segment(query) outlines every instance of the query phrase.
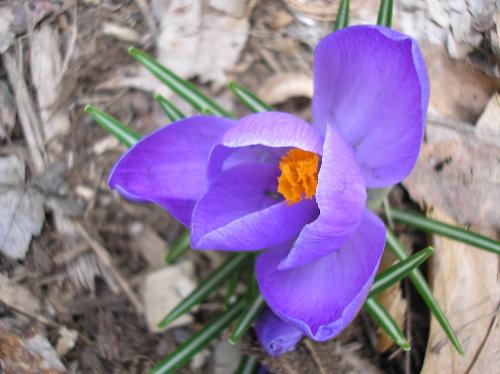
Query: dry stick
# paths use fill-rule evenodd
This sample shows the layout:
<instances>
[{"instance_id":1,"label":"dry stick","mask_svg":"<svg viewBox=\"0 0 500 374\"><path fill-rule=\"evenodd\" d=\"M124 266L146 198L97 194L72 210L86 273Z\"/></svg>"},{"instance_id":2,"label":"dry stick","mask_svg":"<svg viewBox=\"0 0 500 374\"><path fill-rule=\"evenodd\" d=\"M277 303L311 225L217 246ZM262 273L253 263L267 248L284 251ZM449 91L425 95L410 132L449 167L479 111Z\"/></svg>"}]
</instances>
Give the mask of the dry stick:
<instances>
[{"instance_id":1,"label":"dry stick","mask_svg":"<svg viewBox=\"0 0 500 374\"><path fill-rule=\"evenodd\" d=\"M14 91L17 109L23 133L27 143L36 173L39 174L45 169L47 157L45 152L44 145L43 136L41 132L42 126L38 117L35 111L33 102L29 93L24 77L22 58L22 46L19 45L19 39L15 51L9 50L2 55L2 59L12 88Z\"/></svg>"},{"instance_id":2,"label":"dry stick","mask_svg":"<svg viewBox=\"0 0 500 374\"><path fill-rule=\"evenodd\" d=\"M320 374L327 374L326 370L323 366L319 357L312 343L309 339L304 339L304 344L311 354L315 363L318 368Z\"/></svg>"},{"instance_id":3,"label":"dry stick","mask_svg":"<svg viewBox=\"0 0 500 374\"><path fill-rule=\"evenodd\" d=\"M138 314L143 314L144 310L143 306L138 297L134 292L129 285L127 281L121 273L116 269L112 263L112 260L108 252L105 247L101 245L98 241L92 238L87 232L79 223L75 223L75 226L81 235L84 239L90 246L103 265L109 270L116 280L130 301L134 306Z\"/></svg>"},{"instance_id":4,"label":"dry stick","mask_svg":"<svg viewBox=\"0 0 500 374\"><path fill-rule=\"evenodd\" d=\"M158 34L158 30L155 21L150 12L149 9L147 2L144 0L135 0L135 1L140 9L140 10L144 17L150 31L152 39L154 40L154 36Z\"/></svg>"}]
</instances>

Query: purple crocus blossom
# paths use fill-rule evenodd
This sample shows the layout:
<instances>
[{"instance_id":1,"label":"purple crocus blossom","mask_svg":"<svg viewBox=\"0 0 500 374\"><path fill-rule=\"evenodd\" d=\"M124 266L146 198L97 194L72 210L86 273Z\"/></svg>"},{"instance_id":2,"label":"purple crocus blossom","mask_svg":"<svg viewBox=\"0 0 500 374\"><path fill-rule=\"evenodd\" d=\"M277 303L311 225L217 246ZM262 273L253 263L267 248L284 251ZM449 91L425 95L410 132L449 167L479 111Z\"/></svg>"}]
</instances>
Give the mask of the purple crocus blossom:
<instances>
[{"instance_id":1,"label":"purple crocus blossom","mask_svg":"<svg viewBox=\"0 0 500 374\"><path fill-rule=\"evenodd\" d=\"M312 103L313 121L311 125L289 114L274 112L252 114L237 120L206 116L191 117L162 128L141 140L122 157L114 167L109 182L110 186L131 200L157 203L191 229L192 248L243 251L266 250L256 258L256 274L260 290L269 307L279 319L268 323L269 332L276 321L286 323L316 341L325 341L335 336L352 321L364 302L378 268L385 241L385 227L381 220L366 208L366 189L387 187L399 182L409 174L416 160L423 137L429 90L425 65L417 44L409 37L381 26L353 26L332 33L320 41L314 55L314 95ZM281 183L282 176L291 178L291 184ZM295 194L293 201L284 191Z\"/></svg>"}]
</instances>

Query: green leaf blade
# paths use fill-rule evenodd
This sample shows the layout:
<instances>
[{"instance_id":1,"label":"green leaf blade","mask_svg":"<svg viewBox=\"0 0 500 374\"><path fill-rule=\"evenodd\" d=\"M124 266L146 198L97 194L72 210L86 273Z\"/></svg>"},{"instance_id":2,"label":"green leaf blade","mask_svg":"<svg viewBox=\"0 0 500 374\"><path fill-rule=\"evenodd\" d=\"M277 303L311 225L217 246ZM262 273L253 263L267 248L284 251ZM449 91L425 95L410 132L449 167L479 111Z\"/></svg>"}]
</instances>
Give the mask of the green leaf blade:
<instances>
[{"instance_id":1,"label":"green leaf blade","mask_svg":"<svg viewBox=\"0 0 500 374\"><path fill-rule=\"evenodd\" d=\"M419 214L409 212L393 208L391 208L390 211L391 218L396 222L403 223L421 230L428 233L440 235L450 239L465 243L491 252L500 255L500 242L495 240L467 230L428 218Z\"/></svg>"},{"instance_id":2,"label":"green leaf blade","mask_svg":"<svg viewBox=\"0 0 500 374\"><path fill-rule=\"evenodd\" d=\"M258 316L264 307L265 306L265 302L261 294L257 292L253 298L247 302L247 304L229 338L229 343L233 344L237 344L243 336L251 327Z\"/></svg>"},{"instance_id":3,"label":"green leaf blade","mask_svg":"<svg viewBox=\"0 0 500 374\"><path fill-rule=\"evenodd\" d=\"M391 27L392 25L393 4L393 0L381 0L381 3L379 9L377 21L377 24L382 26Z\"/></svg>"},{"instance_id":4,"label":"green leaf blade","mask_svg":"<svg viewBox=\"0 0 500 374\"><path fill-rule=\"evenodd\" d=\"M186 117L185 116L183 112L179 109L172 103L161 95L157 93L154 97L170 121L174 122L182 119Z\"/></svg>"},{"instance_id":5,"label":"green leaf blade","mask_svg":"<svg viewBox=\"0 0 500 374\"><path fill-rule=\"evenodd\" d=\"M243 309L245 304L245 300L240 300L229 308L226 312L215 318L204 326L202 329L193 335L170 354L160 361L150 372L150 374L170 374L175 373L178 369L184 365L198 352L202 349L221 333L230 323L236 319Z\"/></svg>"},{"instance_id":6,"label":"green leaf blade","mask_svg":"<svg viewBox=\"0 0 500 374\"><path fill-rule=\"evenodd\" d=\"M459 354L463 355L464 353L460 343L444 313L439 306L421 272L417 268L407 275L424 301L448 337ZM405 260L408 256L405 249L404 249L391 231L387 229L387 247L401 260Z\"/></svg>"},{"instance_id":7,"label":"green leaf blade","mask_svg":"<svg viewBox=\"0 0 500 374\"><path fill-rule=\"evenodd\" d=\"M349 22L349 15L350 1L348 0L341 0L340 2L338 11L336 19L334 25L334 31L347 27Z\"/></svg>"},{"instance_id":8,"label":"green leaf blade","mask_svg":"<svg viewBox=\"0 0 500 374\"><path fill-rule=\"evenodd\" d=\"M133 146L135 143L141 139L141 135L136 132L112 116L102 111L91 105L86 105L84 109L85 112L97 122L102 128L115 137L124 145L129 148Z\"/></svg>"},{"instance_id":9,"label":"green leaf blade","mask_svg":"<svg viewBox=\"0 0 500 374\"><path fill-rule=\"evenodd\" d=\"M422 264L425 261L434 253L434 248L428 247L408 257L384 271L378 274L377 275L370 291L369 296L374 296L388 288L408 275L412 271Z\"/></svg>"},{"instance_id":10,"label":"green leaf blade","mask_svg":"<svg viewBox=\"0 0 500 374\"><path fill-rule=\"evenodd\" d=\"M242 357L239 365L235 372L235 374L255 374L258 372L259 366L258 360L253 356L247 355L243 355Z\"/></svg>"},{"instance_id":11,"label":"green leaf blade","mask_svg":"<svg viewBox=\"0 0 500 374\"><path fill-rule=\"evenodd\" d=\"M400 347L405 351L410 350L410 345L407 340L403 333L397 324L394 320L382 305L373 297L369 297L365 302L364 307L370 316L377 324L381 326L391 339Z\"/></svg>"},{"instance_id":12,"label":"green leaf blade","mask_svg":"<svg viewBox=\"0 0 500 374\"><path fill-rule=\"evenodd\" d=\"M232 115L221 107L214 101L204 94L193 84L183 79L161 64L151 56L144 52L132 46L128 51L130 55L148 70L157 78L190 104L197 110L201 112L208 110L215 115L225 117L232 117Z\"/></svg>"},{"instance_id":13,"label":"green leaf blade","mask_svg":"<svg viewBox=\"0 0 500 374\"><path fill-rule=\"evenodd\" d=\"M158 328L162 329L179 317L188 312L195 306L199 304L203 301L220 285L235 271L242 265L249 255L248 253L239 253L232 256L223 263L218 269L211 273L208 277L201 281L199 286L186 297L159 323Z\"/></svg>"},{"instance_id":14,"label":"green leaf blade","mask_svg":"<svg viewBox=\"0 0 500 374\"><path fill-rule=\"evenodd\" d=\"M188 230L184 230L179 236L172 244L168 253L165 259L166 263L171 264L173 263L185 253L189 250L190 246L190 234Z\"/></svg>"},{"instance_id":15,"label":"green leaf blade","mask_svg":"<svg viewBox=\"0 0 500 374\"><path fill-rule=\"evenodd\" d=\"M261 99L249 90L242 86L234 82L230 82L227 86L234 94L240 101L240 102L253 112L261 112L270 111L274 110L273 107L266 103Z\"/></svg>"},{"instance_id":16,"label":"green leaf blade","mask_svg":"<svg viewBox=\"0 0 500 374\"><path fill-rule=\"evenodd\" d=\"M226 292L224 298L224 306L226 309L230 307L232 297L235 293L240 277L240 273L238 272L233 272L228 281Z\"/></svg>"}]
</instances>

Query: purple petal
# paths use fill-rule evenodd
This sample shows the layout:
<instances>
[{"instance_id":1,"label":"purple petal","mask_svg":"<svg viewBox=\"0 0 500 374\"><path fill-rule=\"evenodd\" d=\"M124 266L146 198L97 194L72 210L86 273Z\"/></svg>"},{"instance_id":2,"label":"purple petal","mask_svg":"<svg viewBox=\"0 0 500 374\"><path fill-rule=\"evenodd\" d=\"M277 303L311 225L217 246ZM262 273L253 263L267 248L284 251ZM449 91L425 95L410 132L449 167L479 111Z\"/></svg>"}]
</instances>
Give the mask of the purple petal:
<instances>
[{"instance_id":1,"label":"purple petal","mask_svg":"<svg viewBox=\"0 0 500 374\"><path fill-rule=\"evenodd\" d=\"M262 145L275 148L288 147L299 148L303 150L321 154L323 139L314 127L294 116L286 113L276 112L265 112L252 114L242 118L227 132L224 135L221 141L221 145L232 148L254 145Z\"/></svg>"},{"instance_id":2,"label":"purple petal","mask_svg":"<svg viewBox=\"0 0 500 374\"><path fill-rule=\"evenodd\" d=\"M207 185L206 174L208 159L211 149L220 139L223 134L233 125L234 121L212 116L197 116L176 122L160 129L145 137L124 154L114 167L109 178L109 186L117 190L128 199L155 203L161 206L185 225L189 225L194 204L206 190Z\"/></svg>"},{"instance_id":3,"label":"purple petal","mask_svg":"<svg viewBox=\"0 0 500 374\"><path fill-rule=\"evenodd\" d=\"M303 333L293 325L284 322L275 315L270 309L266 308L261 313L255 322L254 327L258 340L261 345L270 356L275 357L294 350L297 344L303 336Z\"/></svg>"},{"instance_id":4,"label":"purple petal","mask_svg":"<svg viewBox=\"0 0 500 374\"><path fill-rule=\"evenodd\" d=\"M423 137L429 92L428 78L424 61L418 46L410 37L380 26L353 26L335 32L321 40L316 49L314 59L315 91L312 105L314 122L320 132L325 133L327 125L337 129L342 136L352 144L365 179L366 186L370 188L386 187L398 183L408 175L416 160Z\"/></svg>"},{"instance_id":5,"label":"purple petal","mask_svg":"<svg viewBox=\"0 0 500 374\"><path fill-rule=\"evenodd\" d=\"M377 270L384 247L385 237L385 226L377 216L366 210L358 228L349 240L341 249L310 264L301 267L279 271L278 266L287 253L286 247L279 247L265 252L258 257L256 263L256 273L260 290L268 305L279 318L295 325L315 341L325 341L337 335L352 321L365 301Z\"/></svg>"},{"instance_id":6,"label":"purple petal","mask_svg":"<svg viewBox=\"0 0 500 374\"><path fill-rule=\"evenodd\" d=\"M316 199L320 212L319 218L304 227L289 254L280 266L280 269L290 268L306 264L339 249L351 235L358 226L365 209L366 197L366 191L362 175L350 145L346 143L340 135L332 128L327 128L323 152L322 164L319 173L316 194Z\"/></svg>"},{"instance_id":7,"label":"purple petal","mask_svg":"<svg viewBox=\"0 0 500 374\"><path fill-rule=\"evenodd\" d=\"M316 203L312 200L306 200L289 207L285 201L277 200L269 194L275 192L279 173L278 165L256 164L245 163L234 167L220 174L210 185L209 189L198 202L194 210L191 225L191 242L193 248L204 249L235 250L258 250L269 246L276 245L294 238L304 226L316 217L318 213Z\"/></svg>"}]
</instances>

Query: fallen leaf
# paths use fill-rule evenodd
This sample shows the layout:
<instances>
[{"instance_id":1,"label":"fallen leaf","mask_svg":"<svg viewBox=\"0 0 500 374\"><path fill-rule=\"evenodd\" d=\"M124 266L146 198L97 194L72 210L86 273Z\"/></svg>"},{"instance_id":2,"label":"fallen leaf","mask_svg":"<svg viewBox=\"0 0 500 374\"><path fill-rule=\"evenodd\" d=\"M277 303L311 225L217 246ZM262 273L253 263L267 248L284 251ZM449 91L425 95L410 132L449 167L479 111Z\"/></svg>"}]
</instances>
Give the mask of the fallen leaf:
<instances>
[{"instance_id":1,"label":"fallen leaf","mask_svg":"<svg viewBox=\"0 0 500 374\"><path fill-rule=\"evenodd\" d=\"M39 333L32 336L27 336L21 335L13 331L4 323L0 322L0 360L2 371L6 373L27 374L39 373L42 374L61 374L67 372L50 343L44 336Z\"/></svg>"},{"instance_id":2,"label":"fallen leaf","mask_svg":"<svg viewBox=\"0 0 500 374\"><path fill-rule=\"evenodd\" d=\"M43 124L44 141L48 142L57 136L65 135L70 129L69 113L65 107L58 107L64 81L62 79L63 72L59 32L48 23L43 25L34 31L31 40L31 64L30 62L32 80L37 92L37 98L40 111L40 116Z\"/></svg>"},{"instance_id":3,"label":"fallen leaf","mask_svg":"<svg viewBox=\"0 0 500 374\"><path fill-rule=\"evenodd\" d=\"M39 313L40 309L40 304L37 298L35 298L29 290L22 286L12 281L7 277L0 273L0 301L9 307L31 316Z\"/></svg>"},{"instance_id":4,"label":"fallen leaf","mask_svg":"<svg viewBox=\"0 0 500 374\"><path fill-rule=\"evenodd\" d=\"M155 2L161 16L160 23L160 32L157 37L157 54L159 61L182 77L188 79L198 76L203 81L213 81L218 84L226 83L226 72L234 67L247 40L249 28L249 16L255 2L243 0L226 1L226 9L245 8L244 17L236 17L203 6L202 2L195 2L188 0L174 0L167 2L159 0ZM221 7L221 1L216 1L216 6Z\"/></svg>"},{"instance_id":5,"label":"fallen leaf","mask_svg":"<svg viewBox=\"0 0 500 374\"><path fill-rule=\"evenodd\" d=\"M194 289L196 285L194 281L194 268L192 262L184 261L154 271L146 275L142 283L141 290L144 305L146 320L150 331L154 332L158 332L157 325L174 307ZM168 328L189 324L194 319L189 313L182 316L166 327Z\"/></svg>"},{"instance_id":6,"label":"fallen leaf","mask_svg":"<svg viewBox=\"0 0 500 374\"><path fill-rule=\"evenodd\" d=\"M497 206L500 199L500 146L495 144L495 138L490 136L498 133L500 126L500 117L495 115L498 111L498 96L495 95L475 128L471 126L466 133L457 127L445 127L430 123L427 130L427 141L423 146L415 168L404 183L412 198L422 206L428 205L434 207L452 216L460 223L464 225L474 224L489 227L500 227L500 211ZM488 143L483 140L487 139Z\"/></svg>"},{"instance_id":7,"label":"fallen leaf","mask_svg":"<svg viewBox=\"0 0 500 374\"><path fill-rule=\"evenodd\" d=\"M24 258L29 247L29 244L33 235L39 235L44 221L43 197L36 189L24 186L25 174L25 165L16 155L0 158L0 207L2 214L0 214L0 250L8 256L14 258Z\"/></svg>"},{"instance_id":8,"label":"fallen leaf","mask_svg":"<svg viewBox=\"0 0 500 374\"><path fill-rule=\"evenodd\" d=\"M500 284L498 280L499 268L498 255L441 237L435 236L434 241L436 252L431 259L432 266L431 279L434 294L463 346L465 357L460 357L451 344L436 320L432 317L429 337L422 374L441 373L493 373L498 371L498 362L500 362L500 330L498 322L498 318L500 303ZM455 220L436 208L429 217L452 224L456 224ZM490 232L474 228L486 235Z\"/></svg>"},{"instance_id":9,"label":"fallen leaf","mask_svg":"<svg viewBox=\"0 0 500 374\"><path fill-rule=\"evenodd\" d=\"M285 102L289 99L296 97L301 97L312 98L313 94L313 80L311 76L305 74L289 73L279 73L268 78L258 91L258 96L262 98L262 100L272 105Z\"/></svg>"},{"instance_id":10,"label":"fallen leaf","mask_svg":"<svg viewBox=\"0 0 500 374\"><path fill-rule=\"evenodd\" d=\"M395 3L395 28L400 30L420 41L429 41L434 44L447 49L449 55L455 59L468 59L474 64L490 75L499 77L498 65L494 59L482 57L478 59L478 55L482 55L495 48L494 39L489 37L490 31L494 31L498 26L496 22L498 11L498 2L491 0L402 0Z\"/></svg>"}]
</instances>

